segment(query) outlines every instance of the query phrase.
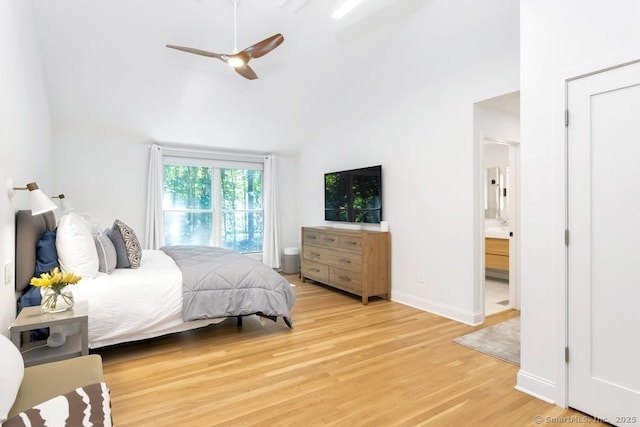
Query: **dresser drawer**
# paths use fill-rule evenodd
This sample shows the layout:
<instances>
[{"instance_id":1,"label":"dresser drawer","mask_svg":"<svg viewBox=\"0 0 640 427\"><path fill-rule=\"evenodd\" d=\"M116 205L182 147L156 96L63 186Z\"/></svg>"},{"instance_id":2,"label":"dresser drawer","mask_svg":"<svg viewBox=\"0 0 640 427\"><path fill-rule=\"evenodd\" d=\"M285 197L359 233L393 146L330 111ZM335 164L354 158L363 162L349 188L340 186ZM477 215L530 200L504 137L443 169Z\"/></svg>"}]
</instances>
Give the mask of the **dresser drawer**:
<instances>
[{"instance_id":1,"label":"dresser drawer","mask_svg":"<svg viewBox=\"0 0 640 427\"><path fill-rule=\"evenodd\" d=\"M339 248L357 252L362 252L362 237L358 236L342 235L339 239Z\"/></svg>"},{"instance_id":2,"label":"dresser drawer","mask_svg":"<svg viewBox=\"0 0 640 427\"><path fill-rule=\"evenodd\" d=\"M305 246L303 249L303 256L305 260L309 260L318 262L328 264L332 263L336 257L331 249L327 249L322 247L310 246Z\"/></svg>"},{"instance_id":3,"label":"dresser drawer","mask_svg":"<svg viewBox=\"0 0 640 427\"><path fill-rule=\"evenodd\" d=\"M353 291L358 294L362 293L361 277L361 273L343 269L338 268L331 266L329 276L332 284L337 287L347 290Z\"/></svg>"},{"instance_id":4,"label":"dresser drawer","mask_svg":"<svg viewBox=\"0 0 640 427\"><path fill-rule=\"evenodd\" d=\"M332 255L330 264L336 267L347 270L356 272L360 272L362 268L362 254L342 252L334 251Z\"/></svg>"},{"instance_id":5,"label":"dresser drawer","mask_svg":"<svg viewBox=\"0 0 640 427\"><path fill-rule=\"evenodd\" d=\"M314 245L332 248L337 248L339 245L339 236L321 231L313 230L304 230L304 244Z\"/></svg>"},{"instance_id":6,"label":"dresser drawer","mask_svg":"<svg viewBox=\"0 0 640 427\"><path fill-rule=\"evenodd\" d=\"M329 265L319 263L305 259L303 262L303 267L302 276L310 278L324 283L328 283L329 279Z\"/></svg>"}]
</instances>

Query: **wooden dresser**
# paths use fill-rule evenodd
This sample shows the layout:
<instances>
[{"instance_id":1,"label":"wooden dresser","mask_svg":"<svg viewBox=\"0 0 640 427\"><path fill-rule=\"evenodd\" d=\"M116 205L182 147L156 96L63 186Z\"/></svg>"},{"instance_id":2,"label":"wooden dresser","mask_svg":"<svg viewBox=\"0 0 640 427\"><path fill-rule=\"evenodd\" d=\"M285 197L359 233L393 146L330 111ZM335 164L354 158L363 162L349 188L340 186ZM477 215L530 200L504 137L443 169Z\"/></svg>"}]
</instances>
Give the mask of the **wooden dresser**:
<instances>
[{"instance_id":1,"label":"wooden dresser","mask_svg":"<svg viewBox=\"0 0 640 427\"><path fill-rule=\"evenodd\" d=\"M302 227L302 280L311 279L351 293L360 296L363 304L367 304L370 296L383 296L390 300L390 234L385 232L362 230L349 230L327 227Z\"/></svg>"}]
</instances>

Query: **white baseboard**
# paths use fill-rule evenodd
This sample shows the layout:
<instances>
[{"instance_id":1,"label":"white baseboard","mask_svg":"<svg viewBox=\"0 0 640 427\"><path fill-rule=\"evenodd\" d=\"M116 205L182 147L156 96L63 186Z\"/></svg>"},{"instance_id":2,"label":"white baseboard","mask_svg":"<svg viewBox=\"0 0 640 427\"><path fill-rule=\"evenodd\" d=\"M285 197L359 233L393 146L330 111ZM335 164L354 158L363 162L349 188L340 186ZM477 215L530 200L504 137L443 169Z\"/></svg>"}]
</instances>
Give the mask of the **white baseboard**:
<instances>
[{"instance_id":1,"label":"white baseboard","mask_svg":"<svg viewBox=\"0 0 640 427\"><path fill-rule=\"evenodd\" d=\"M515 389L551 404L557 404L555 399L551 398L556 394L556 387L554 382L526 372L521 369L517 375L517 382Z\"/></svg>"},{"instance_id":2,"label":"white baseboard","mask_svg":"<svg viewBox=\"0 0 640 427\"><path fill-rule=\"evenodd\" d=\"M482 313L477 313L460 310L459 308L445 304L414 297L415 296L399 292L392 292L392 300L399 303L428 312L456 321L472 326L476 326L482 324L484 320L484 317Z\"/></svg>"}]
</instances>

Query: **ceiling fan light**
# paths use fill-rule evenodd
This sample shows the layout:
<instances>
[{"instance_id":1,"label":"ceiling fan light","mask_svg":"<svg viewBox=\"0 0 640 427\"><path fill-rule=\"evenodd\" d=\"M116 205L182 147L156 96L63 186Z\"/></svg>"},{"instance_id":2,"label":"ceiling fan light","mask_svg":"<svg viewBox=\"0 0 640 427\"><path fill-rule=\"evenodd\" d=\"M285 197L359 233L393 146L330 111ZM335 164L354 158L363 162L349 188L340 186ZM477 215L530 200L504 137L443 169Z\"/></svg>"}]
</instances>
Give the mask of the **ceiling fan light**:
<instances>
[{"instance_id":1,"label":"ceiling fan light","mask_svg":"<svg viewBox=\"0 0 640 427\"><path fill-rule=\"evenodd\" d=\"M240 58L236 57L232 57L228 59L228 64L233 67L235 68L244 66L245 64L245 62Z\"/></svg>"}]
</instances>

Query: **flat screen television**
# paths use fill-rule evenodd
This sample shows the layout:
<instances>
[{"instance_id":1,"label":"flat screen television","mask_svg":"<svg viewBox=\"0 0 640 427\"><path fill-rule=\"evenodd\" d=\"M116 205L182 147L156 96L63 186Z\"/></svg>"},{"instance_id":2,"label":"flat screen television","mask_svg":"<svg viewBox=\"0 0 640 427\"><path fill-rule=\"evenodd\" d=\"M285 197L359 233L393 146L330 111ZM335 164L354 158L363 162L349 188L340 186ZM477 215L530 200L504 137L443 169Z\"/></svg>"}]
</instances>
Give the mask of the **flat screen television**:
<instances>
[{"instance_id":1,"label":"flat screen television","mask_svg":"<svg viewBox=\"0 0 640 427\"><path fill-rule=\"evenodd\" d=\"M324 176L325 202L325 220L359 223L380 223L382 219L382 167L379 165L370 167L327 173Z\"/></svg>"}]
</instances>

